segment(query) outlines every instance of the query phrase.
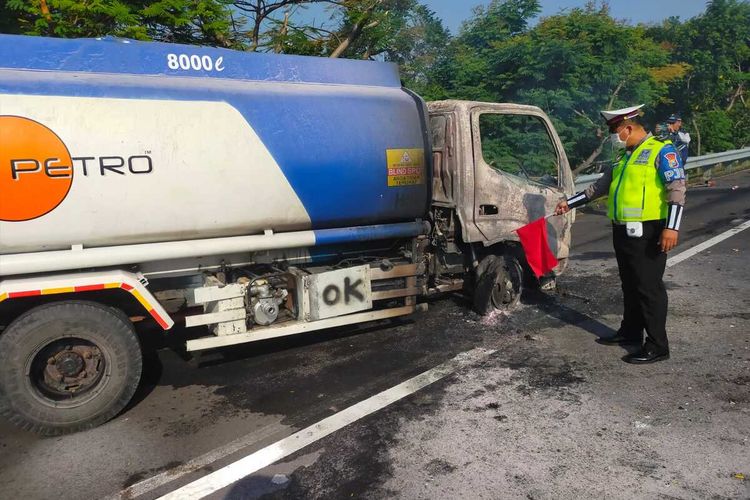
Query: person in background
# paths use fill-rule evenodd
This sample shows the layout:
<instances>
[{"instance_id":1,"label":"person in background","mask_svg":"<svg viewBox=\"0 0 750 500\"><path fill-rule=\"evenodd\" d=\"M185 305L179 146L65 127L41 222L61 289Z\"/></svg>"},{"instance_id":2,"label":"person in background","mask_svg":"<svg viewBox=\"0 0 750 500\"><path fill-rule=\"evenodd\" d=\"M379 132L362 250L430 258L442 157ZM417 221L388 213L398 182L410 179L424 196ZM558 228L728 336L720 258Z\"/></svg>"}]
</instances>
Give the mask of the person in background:
<instances>
[{"instance_id":1,"label":"person in background","mask_svg":"<svg viewBox=\"0 0 750 500\"><path fill-rule=\"evenodd\" d=\"M666 136L672 143L681 157L683 168L687 161L689 145L691 139L689 134L681 130L682 126L682 120L680 115L675 113L669 116L667 120L667 127Z\"/></svg>"},{"instance_id":2,"label":"person in background","mask_svg":"<svg viewBox=\"0 0 750 500\"><path fill-rule=\"evenodd\" d=\"M604 172L603 176L584 191L558 203L555 214L559 215L608 194L608 216L612 221L613 241L624 299L624 313L620 328L615 336L597 340L604 345L629 345L640 346L640 350L623 358L627 363L644 364L669 359L670 352L666 329L668 298L663 279L668 252L677 245L686 191L685 175L679 154L669 140L656 138L645 130L641 121L641 106L601 112L609 128L613 147L622 150L614 165ZM644 328L647 336L644 344L643 337Z\"/></svg>"}]
</instances>

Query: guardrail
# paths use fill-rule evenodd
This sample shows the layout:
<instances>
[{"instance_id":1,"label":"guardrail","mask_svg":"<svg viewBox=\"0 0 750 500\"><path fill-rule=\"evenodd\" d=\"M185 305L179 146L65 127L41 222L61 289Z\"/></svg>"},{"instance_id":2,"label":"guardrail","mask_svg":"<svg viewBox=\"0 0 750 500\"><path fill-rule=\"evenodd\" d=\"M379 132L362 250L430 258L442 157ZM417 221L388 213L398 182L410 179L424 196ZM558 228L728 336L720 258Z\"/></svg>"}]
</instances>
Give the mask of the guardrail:
<instances>
[{"instance_id":1,"label":"guardrail","mask_svg":"<svg viewBox=\"0 0 750 500\"><path fill-rule=\"evenodd\" d=\"M716 165L716 164L730 162L750 158L750 147L744 149L725 151L727 152L713 153L688 159L685 168L687 170Z\"/></svg>"},{"instance_id":2,"label":"guardrail","mask_svg":"<svg viewBox=\"0 0 750 500\"><path fill-rule=\"evenodd\" d=\"M719 153L713 153L695 157L688 158L685 168L687 170L710 167L721 164L738 161L746 159L750 160L750 147L742 149L726 151ZM600 178L603 174L600 173L596 174L588 174L577 177L575 181L575 192L580 192Z\"/></svg>"}]
</instances>

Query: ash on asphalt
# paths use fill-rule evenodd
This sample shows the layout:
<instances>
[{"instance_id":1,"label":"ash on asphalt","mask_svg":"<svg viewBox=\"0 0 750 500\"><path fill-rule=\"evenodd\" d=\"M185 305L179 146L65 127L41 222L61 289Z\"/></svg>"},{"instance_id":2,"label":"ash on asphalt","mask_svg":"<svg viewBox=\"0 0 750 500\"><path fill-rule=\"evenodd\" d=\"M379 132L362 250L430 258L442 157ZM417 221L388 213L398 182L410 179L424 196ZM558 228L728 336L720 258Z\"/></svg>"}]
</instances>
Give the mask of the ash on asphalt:
<instances>
[{"instance_id":1,"label":"ash on asphalt","mask_svg":"<svg viewBox=\"0 0 750 500\"><path fill-rule=\"evenodd\" d=\"M436 383L428 389L326 438L314 447L323 452L314 465L297 469L290 477L290 482L282 488L267 493L257 488L264 483L257 478L267 477L264 472L240 481L214 497L232 499L262 498L267 499L324 498L365 498L410 497L387 485L397 471L389 450L399 446L405 438L400 432L405 421L424 426L427 437L440 440L441 431L439 413L443 405L446 391L460 382L461 374L456 374ZM507 380L497 380L491 375L468 395L464 395L459 403L465 419L490 418L498 425L508 425L514 408L493 395L509 382L520 397L532 397L536 394L550 394L568 404L575 404L579 395L570 388L586 383L591 374L585 364L546 357L533 345L539 340L522 335L520 327L534 321L537 326L558 324L555 320L541 320L532 308L524 307L502 324L492 329L493 347L502 349L501 357L472 368L489 374L498 370L506 370L515 374ZM452 462L438 456L433 457L422 467L421 472L425 477L449 476L471 464L464 462ZM428 460L421 452L414 458L418 461ZM310 451L304 450L288 459L292 460ZM568 414L560 411L555 418L565 418Z\"/></svg>"},{"instance_id":2,"label":"ash on asphalt","mask_svg":"<svg viewBox=\"0 0 750 500\"><path fill-rule=\"evenodd\" d=\"M499 369L514 373L507 381L493 382L491 376L465 400L490 397L503 385L510 383L519 395L529 397L535 394L552 394L562 401L575 404L579 396L572 388L586 383L591 376L591 369L583 362L566 360L540 351L537 345L542 339L526 332L594 321L591 315L599 312L592 301L566 298L559 289L555 292L526 291L523 298L523 305L510 314L498 314L489 321L470 312L463 303L457 304L450 300L435 300L429 313L419 318L420 330L430 331L432 340L439 343L451 339L458 353L481 344L500 351L500 357L475 368L490 372ZM291 474L289 483L270 492L265 489L270 474L262 472L240 481L214 498L340 498L352 496L378 498L404 495L383 485L395 472L387 450L398 444L397 434L404 420L412 420L433 427L432 419L443 403L444 390L456 384L459 374L440 381L412 397L321 441L315 449L324 451L313 466L299 468ZM462 410L472 413L487 413L497 424L507 423L513 408L494 400L478 406L468 406ZM461 464L453 464L437 457L424 466L425 473L432 476L452 474ZM601 298L601 278L592 277L588 286L579 292ZM568 312L554 317L543 312L560 308ZM292 461L310 452L304 449L288 459ZM417 343L427 351L423 337ZM555 418L563 418L568 414L560 411ZM606 335L610 329L603 325L601 331ZM436 437L440 431L437 426L434 431ZM463 337L465 342L455 342Z\"/></svg>"}]
</instances>

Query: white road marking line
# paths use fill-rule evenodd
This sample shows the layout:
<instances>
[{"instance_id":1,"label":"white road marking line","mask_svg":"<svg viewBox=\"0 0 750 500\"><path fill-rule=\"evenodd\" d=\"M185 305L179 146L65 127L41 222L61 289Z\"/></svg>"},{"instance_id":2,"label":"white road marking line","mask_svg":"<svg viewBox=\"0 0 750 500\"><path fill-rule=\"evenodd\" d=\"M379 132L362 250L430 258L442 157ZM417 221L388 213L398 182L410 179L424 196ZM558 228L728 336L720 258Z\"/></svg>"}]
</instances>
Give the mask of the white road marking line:
<instances>
[{"instance_id":1,"label":"white road marking line","mask_svg":"<svg viewBox=\"0 0 750 500\"><path fill-rule=\"evenodd\" d=\"M261 449L163 496L161 500L190 500L203 498L248 476L357 421L392 404L449 375L464 367L468 366L488 357L497 351L478 348L460 354L446 362L406 381L349 407L265 448Z\"/></svg>"},{"instance_id":2,"label":"white road marking line","mask_svg":"<svg viewBox=\"0 0 750 500\"><path fill-rule=\"evenodd\" d=\"M671 267L713 246L746 229L750 228L750 219L741 224L704 242L691 248L668 259L666 266Z\"/></svg>"},{"instance_id":3,"label":"white road marking line","mask_svg":"<svg viewBox=\"0 0 750 500\"><path fill-rule=\"evenodd\" d=\"M138 482L124 489L118 493L105 498L108 500L113 500L131 498L136 498L174 481L186 475L194 472L208 465L272 436L280 436L283 431L289 432L288 427L277 423L273 423L222 446L210 451L191 460L184 464L166 470L160 473Z\"/></svg>"}]
</instances>

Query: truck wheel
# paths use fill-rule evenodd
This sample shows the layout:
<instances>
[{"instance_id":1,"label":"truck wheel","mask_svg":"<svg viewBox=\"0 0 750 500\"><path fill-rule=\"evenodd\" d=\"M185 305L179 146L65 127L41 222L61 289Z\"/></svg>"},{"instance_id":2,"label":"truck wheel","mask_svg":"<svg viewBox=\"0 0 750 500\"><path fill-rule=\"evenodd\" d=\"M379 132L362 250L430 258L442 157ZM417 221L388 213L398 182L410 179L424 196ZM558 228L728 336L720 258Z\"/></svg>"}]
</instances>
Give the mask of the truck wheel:
<instances>
[{"instance_id":1,"label":"truck wheel","mask_svg":"<svg viewBox=\"0 0 750 500\"><path fill-rule=\"evenodd\" d=\"M107 421L119 413L131 399L139 382L142 365L141 349L132 324L126 316L119 310L92 302L66 301L39 306L29 311L14 321L0 337L0 413L25 429L47 436L70 433L94 427Z\"/></svg>"},{"instance_id":2,"label":"truck wheel","mask_svg":"<svg viewBox=\"0 0 750 500\"><path fill-rule=\"evenodd\" d=\"M483 316L494 310L506 311L512 309L519 303L523 287L523 274L522 269L517 259L509 255L500 256L490 255L483 259L477 270L477 279L474 294L474 310Z\"/></svg>"}]
</instances>

